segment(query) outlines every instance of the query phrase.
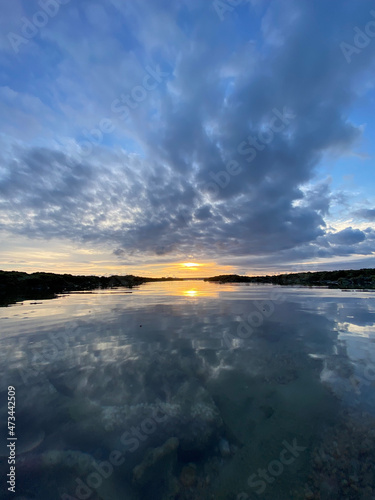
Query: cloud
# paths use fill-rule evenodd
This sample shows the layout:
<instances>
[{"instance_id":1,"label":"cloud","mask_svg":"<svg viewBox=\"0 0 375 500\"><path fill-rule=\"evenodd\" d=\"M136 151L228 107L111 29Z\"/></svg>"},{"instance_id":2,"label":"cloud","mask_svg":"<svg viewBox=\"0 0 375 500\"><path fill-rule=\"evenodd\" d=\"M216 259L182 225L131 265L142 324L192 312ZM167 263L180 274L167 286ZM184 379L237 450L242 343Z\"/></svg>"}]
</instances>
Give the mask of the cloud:
<instances>
[{"instance_id":1,"label":"cloud","mask_svg":"<svg viewBox=\"0 0 375 500\"><path fill-rule=\"evenodd\" d=\"M375 221L375 209L361 209L357 211L356 210L355 214L357 217L370 221Z\"/></svg>"},{"instance_id":2,"label":"cloud","mask_svg":"<svg viewBox=\"0 0 375 500\"><path fill-rule=\"evenodd\" d=\"M358 229L353 229L351 226L345 229L329 236L328 238L332 243L342 245L353 245L364 241L366 237L365 233Z\"/></svg>"},{"instance_id":3,"label":"cloud","mask_svg":"<svg viewBox=\"0 0 375 500\"><path fill-rule=\"evenodd\" d=\"M142 251L147 257L188 254L215 259L248 257L282 261L366 252L370 234L351 227L335 234L327 233L326 220L334 195L330 183L317 177L318 167L327 154L347 155L360 139L363 130L348 118L358 96L359 78L375 63L372 50L365 50L348 65L340 50L339 42L353 35L349 27L366 22L372 3L364 0L360 7L348 1L314 2L287 0L282 8L275 0L256 6L250 4L234 10L221 23L211 8L195 0L174 2L141 0L132 5L115 0L105 3L84 1L67 5L24 50L17 63L7 49L2 51L3 59L18 67L25 66L25 80L15 74L0 90L3 112L14 120L3 120L0 174L0 228L9 232L47 239L59 237L82 243L90 242L111 248L116 259ZM111 110L111 103L141 83L147 67L160 67L169 76L131 109L129 120L123 120ZM114 131L93 142L91 155L83 156L79 146L104 118L114 123ZM374 210L359 210L356 216L374 221Z\"/></svg>"}]
</instances>

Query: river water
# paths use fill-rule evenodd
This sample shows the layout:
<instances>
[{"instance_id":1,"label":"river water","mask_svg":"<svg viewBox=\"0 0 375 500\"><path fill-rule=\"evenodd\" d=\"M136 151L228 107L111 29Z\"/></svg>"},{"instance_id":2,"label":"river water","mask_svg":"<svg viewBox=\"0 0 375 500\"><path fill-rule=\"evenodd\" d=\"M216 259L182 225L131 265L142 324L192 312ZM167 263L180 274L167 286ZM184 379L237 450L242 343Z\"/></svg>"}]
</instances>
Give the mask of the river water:
<instances>
[{"instance_id":1,"label":"river water","mask_svg":"<svg viewBox=\"0 0 375 500\"><path fill-rule=\"evenodd\" d=\"M124 288L65 294L51 300L24 301L0 309L0 392L1 416L0 470L2 481L1 498L82 500L203 499L375 499L375 310L373 292L247 284L221 284L192 281L149 283L132 290ZM12 385L16 393L16 493L8 496L6 483L8 465L7 390Z\"/></svg>"}]
</instances>

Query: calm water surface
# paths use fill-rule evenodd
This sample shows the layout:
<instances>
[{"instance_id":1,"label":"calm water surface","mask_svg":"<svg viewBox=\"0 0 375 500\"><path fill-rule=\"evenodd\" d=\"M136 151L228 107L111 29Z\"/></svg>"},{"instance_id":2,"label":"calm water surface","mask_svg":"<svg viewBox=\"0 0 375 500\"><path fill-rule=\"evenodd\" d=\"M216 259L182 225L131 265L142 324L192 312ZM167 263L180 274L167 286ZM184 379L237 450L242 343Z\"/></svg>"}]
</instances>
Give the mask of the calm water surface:
<instances>
[{"instance_id":1,"label":"calm water surface","mask_svg":"<svg viewBox=\"0 0 375 500\"><path fill-rule=\"evenodd\" d=\"M375 499L374 467L375 463L375 315L374 294L369 292L277 287L269 285L223 285L194 281L169 283L149 283L137 289L115 289L63 295L53 300L26 301L0 309L1 459L2 498L50 500L233 499ZM9 468L7 461L7 387L16 387L16 426L17 446L16 495L7 496L4 485Z\"/></svg>"}]
</instances>

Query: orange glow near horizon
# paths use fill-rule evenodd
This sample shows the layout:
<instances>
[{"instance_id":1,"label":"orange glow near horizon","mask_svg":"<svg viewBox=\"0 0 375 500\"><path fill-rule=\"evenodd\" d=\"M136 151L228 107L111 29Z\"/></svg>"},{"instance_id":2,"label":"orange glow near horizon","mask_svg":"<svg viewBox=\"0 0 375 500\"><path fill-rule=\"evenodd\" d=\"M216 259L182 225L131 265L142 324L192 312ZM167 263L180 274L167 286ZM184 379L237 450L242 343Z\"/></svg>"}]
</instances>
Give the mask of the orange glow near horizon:
<instances>
[{"instance_id":1,"label":"orange glow near horizon","mask_svg":"<svg viewBox=\"0 0 375 500\"><path fill-rule=\"evenodd\" d=\"M187 269L191 271L194 271L199 270L197 269L203 265L201 264L189 262L187 263L182 263L181 266L182 269Z\"/></svg>"},{"instance_id":2,"label":"orange glow near horizon","mask_svg":"<svg viewBox=\"0 0 375 500\"><path fill-rule=\"evenodd\" d=\"M80 261L80 259L75 260L70 254L61 255L50 252L41 252L40 253L28 254L29 260L25 261L24 256L18 259L12 258L8 258L0 260L0 269L6 271L18 271L30 273L39 272L48 272L58 274L108 276L115 275L125 275L129 274L137 276L156 278L166 277L187 278L201 278L215 276L221 274L232 274L236 269L232 266L222 266L212 262L199 264L174 262L164 263L146 263L138 262L132 265L126 265L116 262L102 255L93 255L92 259Z\"/></svg>"},{"instance_id":3,"label":"orange glow near horizon","mask_svg":"<svg viewBox=\"0 0 375 500\"><path fill-rule=\"evenodd\" d=\"M71 242L53 239L41 244L40 240L32 240L25 237L11 235L0 233L0 239L7 242L7 247L3 248L0 258L0 270L9 271L18 271L30 273L37 272L49 272L58 274L89 275L105 276L130 274L140 276L155 278L168 277L191 278L209 277L221 274L231 274L236 272L236 266L222 266L215 262L197 261L193 256L185 257L180 255L170 256L170 260L162 260L149 255L138 255L130 258L129 262L115 257L112 249L102 249L89 246L73 245Z\"/></svg>"}]
</instances>

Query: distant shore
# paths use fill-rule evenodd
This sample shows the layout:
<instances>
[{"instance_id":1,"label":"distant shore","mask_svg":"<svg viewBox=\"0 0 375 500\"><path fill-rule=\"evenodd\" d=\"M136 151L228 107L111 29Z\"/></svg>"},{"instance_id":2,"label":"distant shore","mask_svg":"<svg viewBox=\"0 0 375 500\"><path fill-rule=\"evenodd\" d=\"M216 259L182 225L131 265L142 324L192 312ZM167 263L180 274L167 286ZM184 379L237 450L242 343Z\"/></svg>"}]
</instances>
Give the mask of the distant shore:
<instances>
[{"instance_id":1,"label":"distant shore","mask_svg":"<svg viewBox=\"0 0 375 500\"><path fill-rule=\"evenodd\" d=\"M291 286L295 285L304 286L319 286L331 288L350 289L375 289L375 269L371 268L365 268L367 269L353 270L323 271L317 272L307 272L284 274L277 275L255 276L254 277L234 275L223 275L207 278L204 281L220 283L256 283L273 284L285 286Z\"/></svg>"},{"instance_id":2,"label":"distant shore","mask_svg":"<svg viewBox=\"0 0 375 500\"><path fill-rule=\"evenodd\" d=\"M12 271L0 271L0 305L5 305L20 300L24 300L30 298L53 298L57 294L65 292L112 288L117 287L124 287L131 288L148 282L161 281L179 281L183 279L179 278L158 278L140 277L131 275L106 277L104 276L93 276L47 273L41 272L31 273Z\"/></svg>"},{"instance_id":3,"label":"distant shore","mask_svg":"<svg viewBox=\"0 0 375 500\"><path fill-rule=\"evenodd\" d=\"M11 271L0 271L0 305L4 305L29 298L53 298L57 294L65 292L112 288L117 287L126 287L131 288L149 282L178 281L188 280L189 278L171 278L167 277L157 278L142 277L131 275L121 276L117 275L109 277L101 276L77 276L69 274L60 274L40 272L34 273ZM369 269L311 272L258 276L221 275L207 278L190 278L218 283L266 283L287 286L321 286L330 288L353 289L364 289L375 290L375 269Z\"/></svg>"}]
</instances>

